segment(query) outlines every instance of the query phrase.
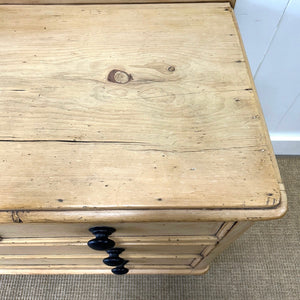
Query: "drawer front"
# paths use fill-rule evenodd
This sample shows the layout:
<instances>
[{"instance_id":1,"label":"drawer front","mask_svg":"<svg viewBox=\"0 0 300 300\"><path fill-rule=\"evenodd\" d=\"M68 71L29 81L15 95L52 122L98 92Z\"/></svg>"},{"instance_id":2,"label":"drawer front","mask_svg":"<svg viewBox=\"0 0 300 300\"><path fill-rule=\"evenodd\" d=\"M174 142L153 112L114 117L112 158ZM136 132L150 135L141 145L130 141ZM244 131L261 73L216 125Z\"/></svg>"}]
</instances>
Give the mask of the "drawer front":
<instances>
[{"instance_id":1,"label":"drawer front","mask_svg":"<svg viewBox=\"0 0 300 300\"><path fill-rule=\"evenodd\" d=\"M146 237L118 237L114 239L117 246L125 249L126 254L138 253L149 254L190 254L197 255L203 251L206 247L216 245L218 238L211 236L204 237L192 236L176 236L172 237L158 236L150 236ZM87 242L91 237L83 237L75 240L72 238L55 238L51 239L41 238L17 238L3 239L0 243L0 255L56 255L77 254L82 255L99 256L103 251L95 251L87 246Z\"/></svg>"},{"instance_id":2,"label":"drawer front","mask_svg":"<svg viewBox=\"0 0 300 300\"><path fill-rule=\"evenodd\" d=\"M86 245L76 246L67 245L65 246L27 246L9 247L11 246L0 247L0 256L5 255L19 255L30 254L37 255L41 254L46 255L57 254L55 255L76 254L80 254L93 255L95 254L99 256L95 251L91 249ZM166 253L179 254L183 253L196 255L202 252L208 245L190 245L192 246L181 245L175 246L173 245L155 246L135 245L130 247L130 249L126 248L124 253L129 254L138 252L147 254L152 253L162 254ZM120 244L118 247L124 248L124 245Z\"/></svg>"},{"instance_id":3,"label":"drawer front","mask_svg":"<svg viewBox=\"0 0 300 300\"><path fill-rule=\"evenodd\" d=\"M23 271L28 272L33 268L37 268L41 271L51 266L52 270L63 272L61 266L68 273L76 267L79 273L84 269L92 271L104 273L113 268L103 264L103 259L109 256L105 251L96 251L87 247L87 242L91 237L50 238L4 238L0 243L0 269L5 272L14 273ZM118 247L126 249L119 255L122 259L130 261L125 265L129 270L142 273L146 270L161 270L164 266L166 274L171 270L185 270L185 272L192 271L195 265L199 263L204 256L201 254L212 248L217 244L218 240L217 236L134 236L128 237L115 237L114 241Z\"/></svg>"},{"instance_id":4,"label":"drawer front","mask_svg":"<svg viewBox=\"0 0 300 300\"><path fill-rule=\"evenodd\" d=\"M111 235L112 237L123 236L176 236L181 235L206 236L215 235L224 223L222 222L203 222L197 223L193 222L173 223L174 222L166 223L155 222L157 223L127 223L105 224L106 226L111 226L117 230ZM26 238L41 237L39 238L62 237L85 237L89 235L92 237L93 235L89 233L89 228L96 226L100 226L105 225L100 223L54 223L42 224L38 223L34 224L33 223L27 224L22 223L18 224L6 224L0 225L0 237L5 238L12 238L17 237Z\"/></svg>"},{"instance_id":5,"label":"drawer front","mask_svg":"<svg viewBox=\"0 0 300 300\"><path fill-rule=\"evenodd\" d=\"M95 239L95 235L90 233L89 229L99 224L78 223L70 224L59 223L51 224L24 224L9 224L1 226L2 238L0 245L0 261L1 269L7 273L30 272L33 267L37 267L35 273L42 272L47 268L52 267L46 272L70 273L70 266L77 266L78 273L83 270L92 272L105 273L109 268L101 261L109 255L104 251L96 251L89 248L87 242ZM165 266L164 272L168 273L174 267L175 274L180 268L184 268L185 272L192 272L199 263L217 244L220 239L232 226L233 222L203 222L201 223L134 223L104 224L114 226L116 231L107 237L115 242L115 247L126 249L119 256L129 262L126 266L135 272L150 273L149 269L161 270L159 266ZM64 265L64 271L59 267Z\"/></svg>"},{"instance_id":6,"label":"drawer front","mask_svg":"<svg viewBox=\"0 0 300 300\"><path fill-rule=\"evenodd\" d=\"M4 266L13 265L76 265L86 265L97 266L100 268L110 269L113 267L105 266L102 262L102 258L107 257L102 254L98 257L95 256L89 257L77 255L61 256L56 256L54 255L45 257L43 256L30 256L32 255L22 256L13 255L9 256L0 256L0 265L6 265ZM187 266L191 265L195 258L193 255L180 255L176 256L168 255L153 257L142 256L134 255L127 255L125 258L129 260L129 263L125 267L136 267L140 265L183 265Z\"/></svg>"},{"instance_id":7,"label":"drawer front","mask_svg":"<svg viewBox=\"0 0 300 300\"><path fill-rule=\"evenodd\" d=\"M150 273L181 274L201 274L208 268L198 268L199 264L203 261L232 227L234 222L216 223L171 223L113 224L117 230L114 234L113 239L117 247L126 249L119 255L122 259L130 261L124 266L134 274ZM104 264L103 259L109 256L105 251L96 251L89 248L86 243L95 236L88 236L82 227L87 230L96 224L16 224L4 226L7 234L16 235L15 237L4 237L0 243L0 265L1 272L8 274L26 273L31 274L76 274L86 273L109 274L112 268ZM51 237L59 232L59 228L65 229L60 234L72 233L67 237ZM44 230L50 225L52 231ZM182 232L186 235L176 235L177 232ZM200 233L207 233L207 235L196 235ZM119 224L121 229L118 236ZM154 232L158 235L149 235ZM37 237L29 237L36 234ZM128 236L122 235L127 232ZM41 235L46 237L38 237Z\"/></svg>"}]
</instances>

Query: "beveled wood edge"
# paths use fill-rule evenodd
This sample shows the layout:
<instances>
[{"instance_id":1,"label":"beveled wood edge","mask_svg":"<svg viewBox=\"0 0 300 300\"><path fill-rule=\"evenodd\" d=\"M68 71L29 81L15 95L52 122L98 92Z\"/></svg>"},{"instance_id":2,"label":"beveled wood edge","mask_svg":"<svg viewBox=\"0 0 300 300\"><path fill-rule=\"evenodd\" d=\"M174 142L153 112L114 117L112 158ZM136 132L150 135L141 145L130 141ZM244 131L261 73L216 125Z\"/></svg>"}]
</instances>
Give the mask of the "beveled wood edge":
<instances>
[{"instance_id":1,"label":"beveled wood edge","mask_svg":"<svg viewBox=\"0 0 300 300\"><path fill-rule=\"evenodd\" d=\"M213 260L227 248L239 237L247 230L252 226L254 222L248 221L244 221L246 222L236 222L228 232L222 239L217 246L212 249L206 257L205 257L201 260L199 262L195 267L195 269L200 268L198 269L202 269L209 265Z\"/></svg>"},{"instance_id":2,"label":"beveled wood edge","mask_svg":"<svg viewBox=\"0 0 300 300\"><path fill-rule=\"evenodd\" d=\"M231 13L236 31L238 37L240 42L240 45L248 74L251 84L251 88L253 89L254 97L254 98L256 102L256 106L259 111L260 115L262 116L261 121L262 121L263 129L266 139L268 150L271 155L273 166L275 170L278 180L278 182L282 182L279 170L271 141L269 133L262 109L261 105L257 92L254 80L248 59L244 45L239 28L238 23L233 10L231 10Z\"/></svg>"},{"instance_id":3,"label":"beveled wood edge","mask_svg":"<svg viewBox=\"0 0 300 300\"><path fill-rule=\"evenodd\" d=\"M222 226L220 228L216 233L215 235L219 241L220 240L228 233L228 232L233 226L236 223L234 222L224 222Z\"/></svg>"},{"instance_id":4,"label":"beveled wood edge","mask_svg":"<svg viewBox=\"0 0 300 300\"><path fill-rule=\"evenodd\" d=\"M229 3L233 9L235 6L236 0L43 0L0 0L0 5L80 5L103 4L149 4L158 3L156 4L163 3Z\"/></svg>"},{"instance_id":5,"label":"beveled wood edge","mask_svg":"<svg viewBox=\"0 0 300 300\"><path fill-rule=\"evenodd\" d=\"M234 25L239 39L241 48L246 66L251 84L251 88L253 89L254 95L255 100L257 105L256 106L259 111L259 113L262 117L261 119L263 126L263 128L267 144L268 145L266 145L270 154L273 167L275 172L280 186L280 191L285 190L284 186L282 183L282 181L279 169L271 141L269 133L262 109L260 101L257 92L250 66L246 52L241 35L239 28L238 23L233 10L231 8L231 13L233 20ZM280 198L283 198L282 194ZM284 197L286 198L286 194Z\"/></svg>"},{"instance_id":6,"label":"beveled wood edge","mask_svg":"<svg viewBox=\"0 0 300 300\"><path fill-rule=\"evenodd\" d=\"M256 221L276 219L283 217L287 210L287 199L284 187L281 183L281 200L279 205L275 208L257 209L189 209L153 210L154 209L135 210L86 210L52 211L0 211L0 223L88 223L99 222L103 223L137 222L195 222L218 221Z\"/></svg>"},{"instance_id":7,"label":"beveled wood edge","mask_svg":"<svg viewBox=\"0 0 300 300\"><path fill-rule=\"evenodd\" d=\"M55 265L50 267L44 266L32 266L28 265L27 267L21 267L17 268L12 266L4 267L0 266L0 270L1 274L20 274L24 275L61 274L71 275L80 274L109 274L113 275L110 269L103 269L89 268L89 266L85 266L79 267L73 265L55 266ZM164 266L154 266L150 269L145 269L148 267L141 265L136 267L135 269L130 269L127 275L144 274L153 274L188 275L200 275L205 274L209 269L209 265L202 269L193 269L187 266L181 266L184 268L180 268L180 266L173 266L175 265L166 266L168 268L163 268Z\"/></svg>"}]
</instances>

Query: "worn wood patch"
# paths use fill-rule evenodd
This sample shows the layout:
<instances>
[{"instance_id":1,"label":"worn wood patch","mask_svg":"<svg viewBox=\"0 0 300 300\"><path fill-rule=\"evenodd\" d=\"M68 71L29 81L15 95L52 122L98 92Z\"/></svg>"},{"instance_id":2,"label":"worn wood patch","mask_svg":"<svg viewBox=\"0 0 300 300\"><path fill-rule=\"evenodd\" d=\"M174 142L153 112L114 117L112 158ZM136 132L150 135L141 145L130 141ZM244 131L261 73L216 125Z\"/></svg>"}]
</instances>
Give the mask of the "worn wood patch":
<instances>
[{"instance_id":1,"label":"worn wood patch","mask_svg":"<svg viewBox=\"0 0 300 300\"><path fill-rule=\"evenodd\" d=\"M0 148L1 168L0 188L1 192L1 209L88 209L111 208L209 208L270 207L278 205L280 201L280 195L272 169L272 163L264 148L219 150L211 149L195 151L167 151L150 149L146 146L137 144L93 143L59 143L55 142L33 143L5 143L5 149Z\"/></svg>"},{"instance_id":2,"label":"worn wood patch","mask_svg":"<svg viewBox=\"0 0 300 300\"><path fill-rule=\"evenodd\" d=\"M216 208L267 208L276 206L280 203L279 180L260 108L258 104L231 11L228 3L139 5L9 6L0 6L0 66L0 134L1 174L0 183L1 209L67 210L71 209Z\"/></svg>"}]
</instances>

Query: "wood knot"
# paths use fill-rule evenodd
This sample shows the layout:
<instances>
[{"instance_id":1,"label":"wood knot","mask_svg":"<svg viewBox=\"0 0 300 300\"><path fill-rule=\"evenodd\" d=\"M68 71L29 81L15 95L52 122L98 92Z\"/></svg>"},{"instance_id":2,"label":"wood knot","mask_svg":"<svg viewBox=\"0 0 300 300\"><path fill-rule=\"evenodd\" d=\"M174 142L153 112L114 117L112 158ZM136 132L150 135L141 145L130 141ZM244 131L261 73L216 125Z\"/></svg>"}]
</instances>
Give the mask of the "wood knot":
<instances>
[{"instance_id":1,"label":"wood knot","mask_svg":"<svg viewBox=\"0 0 300 300\"><path fill-rule=\"evenodd\" d=\"M125 84L132 80L134 80L133 79L132 75L127 73L127 72L115 69L109 72L107 80L109 80L108 81L120 84Z\"/></svg>"},{"instance_id":2,"label":"wood knot","mask_svg":"<svg viewBox=\"0 0 300 300\"><path fill-rule=\"evenodd\" d=\"M169 72L174 72L175 71L175 67L173 66L169 66L168 69Z\"/></svg>"}]
</instances>

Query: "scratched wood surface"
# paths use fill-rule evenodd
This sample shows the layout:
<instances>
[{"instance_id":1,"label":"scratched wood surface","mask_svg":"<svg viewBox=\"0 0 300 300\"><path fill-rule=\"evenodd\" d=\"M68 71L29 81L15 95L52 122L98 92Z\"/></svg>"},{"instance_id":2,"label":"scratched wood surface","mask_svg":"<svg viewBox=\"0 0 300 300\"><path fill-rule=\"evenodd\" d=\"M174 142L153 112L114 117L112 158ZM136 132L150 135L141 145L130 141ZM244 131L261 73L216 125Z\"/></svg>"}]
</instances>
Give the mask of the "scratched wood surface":
<instances>
[{"instance_id":1,"label":"scratched wood surface","mask_svg":"<svg viewBox=\"0 0 300 300\"><path fill-rule=\"evenodd\" d=\"M279 178L260 109L249 73L229 4L223 3L194 4L59 6L0 6L0 91L0 144L1 170L0 185L1 209L40 209L65 209L196 208L269 208L280 204Z\"/></svg>"},{"instance_id":2,"label":"scratched wood surface","mask_svg":"<svg viewBox=\"0 0 300 300\"><path fill-rule=\"evenodd\" d=\"M171 240L175 236L181 235L184 236L215 236L222 226L224 226L224 222L168 222L164 223L160 222L141 222L137 223L123 222L121 223L105 223L106 226L117 228L117 231L110 236L114 239L124 238L128 241L133 237L148 236L167 237ZM23 223L1 224L1 235L2 241L6 240L10 238L22 239L47 237L48 239L66 237L76 240L80 237L84 237L89 236L88 240L94 236L87 229L99 225L99 221L92 223L83 223L79 222L66 224L57 223L50 223L44 222L44 224L36 223L29 224L25 219ZM97 219L103 221L99 218Z\"/></svg>"},{"instance_id":3,"label":"scratched wood surface","mask_svg":"<svg viewBox=\"0 0 300 300\"><path fill-rule=\"evenodd\" d=\"M85 255L19 255L0 255L0 271L2 266L2 265L7 266L11 265L12 266L16 265L19 266L30 265L28 266L37 265L78 265L76 266L85 265L93 265L91 266L99 265L103 258L107 257L107 254L102 252L101 254L97 253ZM184 265L189 266L196 257L192 254L164 255L163 254L143 256L143 253L137 253L139 254L131 255L123 255L124 259L129 260L130 264L126 265L129 267L139 265L144 265L144 269L149 265ZM101 264L105 269L111 269L111 267Z\"/></svg>"},{"instance_id":4,"label":"scratched wood surface","mask_svg":"<svg viewBox=\"0 0 300 300\"><path fill-rule=\"evenodd\" d=\"M230 3L232 7L234 7L236 0L0 0L0 4L22 4L27 5L36 4L40 5L47 4L98 4L103 3L101 4L123 3L129 4L134 3L157 3L161 2L166 3L171 2L169 3L184 2L228 2Z\"/></svg>"}]
</instances>

